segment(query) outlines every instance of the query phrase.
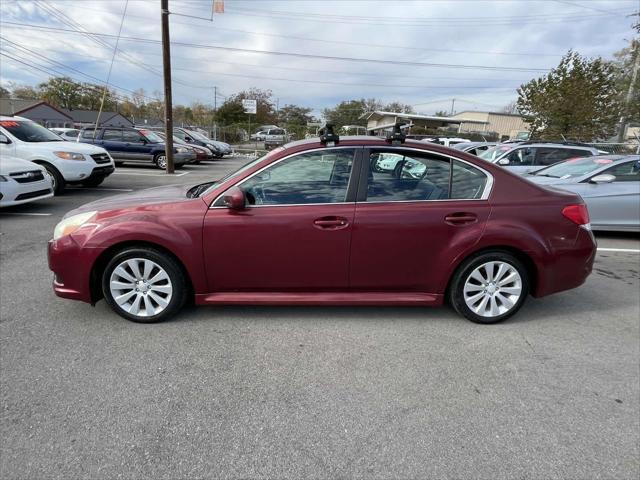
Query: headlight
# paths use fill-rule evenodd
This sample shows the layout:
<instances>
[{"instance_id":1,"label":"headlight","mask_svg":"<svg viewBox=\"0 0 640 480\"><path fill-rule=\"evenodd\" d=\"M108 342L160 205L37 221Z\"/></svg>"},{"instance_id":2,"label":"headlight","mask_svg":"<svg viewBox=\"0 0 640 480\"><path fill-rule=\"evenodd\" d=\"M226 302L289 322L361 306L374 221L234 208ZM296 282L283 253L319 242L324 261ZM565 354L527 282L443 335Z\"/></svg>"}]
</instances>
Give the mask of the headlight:
<instances>
[{"instance_id":1,"label":"headlight","mask_svg":"<svg viewBox=\"0 0 640 480\"><path fill-rule=\"evenodd\" d=\"M6 176L0 175L0 182L7 182L8 180L8 178Z\"/></svg>"},{"instance_id":2,"label":"headlight","mask_svg":"<svg viewBox=\"0 0 640 480\"><path fill-rule=\"evenodd\" d=\"M69 160L85 160L85 158L83 154L78 153L61 151L56 151L58 152L53 152L56 156L62 159Z\"/></svg>"},{"instance_id":3,"label":"headlight","mask_svg":"<svg viewBox=\"0 0 640 480\"><path fill-rule=\"evenodd\" d=\"M177 147L176 149L176 153L188 153L189 151L189 149L182 147Z\"/></svg>"},{"instance_id":4,"label":"headlight","mask_svg":"<svg viewBox=\"0 0 640 480\"><path fill-rule=\"evenodd\" d=\"M214 152L210 149L206 147L202 147L206 152L207 155L212 155L213 153Z\"/></svg>"},{"instance_id":5,"label":"headlight","mask_svg":"<svg viewBox=\"0 0 640 480\"><path fill-rule=\"evenodd\" d=\"M70 234L76 231L94 217L97 213L97 211L91 211L78 214L65 219L58 223L54 230L53 239L56 240L62 237Z\"/></svg>"},{"instance_id":6,"label":"headlight","mask_svg":"<svg viewBox=\"0 0 640 480\"><path fill-rule=\"evenodd\" d=\"M207 148L211 150L213 152L217 152L218 150L218 149L215 145L209 144L207 144Z\"/></svg>"}]
</instances>

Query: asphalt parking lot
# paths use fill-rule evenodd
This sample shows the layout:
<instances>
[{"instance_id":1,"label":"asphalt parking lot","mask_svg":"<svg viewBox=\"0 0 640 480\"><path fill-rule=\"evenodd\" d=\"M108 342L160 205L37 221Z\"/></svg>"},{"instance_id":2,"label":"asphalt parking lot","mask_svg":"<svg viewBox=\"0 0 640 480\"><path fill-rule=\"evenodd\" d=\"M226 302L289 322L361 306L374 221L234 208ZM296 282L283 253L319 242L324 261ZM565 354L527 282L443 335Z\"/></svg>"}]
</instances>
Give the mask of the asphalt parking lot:
<instances>
[{"instance_id":1,"label":"asphalt parking lot","mask_svg":"<svg viewBox=\"0 0 640 480\"><path fill-rule=\"evenodd\" d=\"M529 299L521 312L506 323L486 327L463 320L447 308L205 307L187 309L174 321L152 325L133 324L112 313L102 301L92 306L55 297L51 288L52 275L47 266L46 243L63 213L84 203L118 193L172 183L197 183L218 178L247 159L231 158L204 165L187 166L171 178L155 168L120 168L98 188L71 188L63 197L0 211L0 371L2 404L0 440L0 477L10 479L61 478L395 478L578 479L597 478L638 479L640 467L640 236L598 234L599 250L593 274L582 288L541 299Z\"/></svg>"}]
</instances>

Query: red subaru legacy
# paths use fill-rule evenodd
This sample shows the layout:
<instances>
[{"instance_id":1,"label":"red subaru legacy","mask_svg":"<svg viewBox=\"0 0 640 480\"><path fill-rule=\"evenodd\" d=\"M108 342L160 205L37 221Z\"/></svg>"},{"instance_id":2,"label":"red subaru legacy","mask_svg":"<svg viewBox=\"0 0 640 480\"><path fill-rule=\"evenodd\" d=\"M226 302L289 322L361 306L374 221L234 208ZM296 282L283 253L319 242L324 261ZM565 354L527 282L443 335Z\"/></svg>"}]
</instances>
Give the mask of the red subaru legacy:
<instances>
[{"instance_id":1,"label":"red subaru legacy","mask_svg":"<svg viewBox=\"0 0 640 480\"><path fill-rule=\"evenodd\" d=\"M586 207L579 196L565 191L546 189L476 157L434 144L405 140L399 134L388 140L372 137L337 137L330 132L321 138L296 142L275 150L219 180L197 185L160 187L93 202L71 212L59 223L49 244L49 264L55 275L53 286L57 296L94 303L103 297L117 314L135 322L155 322L174 316L190 297L198 304L330 305L440 305L447 301L457 312L476 323L500 322L518 311L529 294L539 297L580 286L591 272L596 250Z\"/></svg>"}]
</instances>

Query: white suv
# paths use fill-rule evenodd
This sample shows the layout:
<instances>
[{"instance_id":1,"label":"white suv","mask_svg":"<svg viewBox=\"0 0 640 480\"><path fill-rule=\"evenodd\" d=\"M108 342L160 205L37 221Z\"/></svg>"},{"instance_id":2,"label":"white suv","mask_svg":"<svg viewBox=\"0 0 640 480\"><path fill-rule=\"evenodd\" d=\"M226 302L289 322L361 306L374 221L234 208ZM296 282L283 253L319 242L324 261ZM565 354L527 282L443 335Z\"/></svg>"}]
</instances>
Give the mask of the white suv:
<instances>
[{"instance_id":1,"label":"white suv","mask_svg":"<svg viewBox=\"0 0 640 480\"><path fill-rule=\"evenodd\" d=\"M64 140L54 133L36 123L24 118L0 116L0 154L28 160L43 166L48 172L52 178L55 195L61 194L64 190L66 184L81 184L87 186L97 186L115 170L114 161L105 149L93 145L82 143L72 143Z\"/></svg>"}]
</instances>

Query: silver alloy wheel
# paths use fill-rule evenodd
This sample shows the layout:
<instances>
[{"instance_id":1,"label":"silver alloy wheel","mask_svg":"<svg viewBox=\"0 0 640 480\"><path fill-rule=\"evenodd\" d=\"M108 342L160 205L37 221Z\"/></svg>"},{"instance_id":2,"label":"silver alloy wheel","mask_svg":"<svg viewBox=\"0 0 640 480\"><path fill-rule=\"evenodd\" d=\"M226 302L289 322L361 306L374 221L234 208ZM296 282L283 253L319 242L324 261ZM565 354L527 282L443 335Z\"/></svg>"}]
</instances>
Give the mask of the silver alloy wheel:
<instances>
[{"instance_id":1,"label":"silver alloy wheel","mask_svg":"<svg viewBox=\"0 0 640 480\"><path fill-rule=\"evenodd\" d=\"M159 168L166 169L167 163L166 156L164 155L159 155L157 158L156 162Z\"/></svg>"},{"instance_id":2,"label":"silver alloy wheel","mask_svg":"<svg viewBox=\"0 0 640 480\"><path fill-rule=\"evenodd\" d=\"M517 304L522 292L522 279L517 269L508 263L499 261L490 261L479 266L472 271L465 281L463 292L466 305L474 313L483 317L496 317L507 313Z\"/></svg>"},{"instance_id":3,"label":"silver alloy wheel","mask_svg":"<svg viewBox=\"0 0 640 480\"><path fill-rule=\"evenodd\" d=\"M166 271L156 263L148 259L140 258L131 258L123 261L114 269L110 277L109 284L110 292L117 305L126 312L132 315L142 317L149 317L159 314L169 305L173 292L172 283Z\"/></svg>"},{"instance_id":4,"label":"silver alloy wheel","mask_svg":"<svg viewBox=\"0 0 640 480\"><path fill-rule=\"evenodd\" d=\"M46 172L49 176L51 180L52 184L52 188L54 192L56 191L57 187L57 180L55 176L48 170L46 170Z\"/></svg>"}]
</instances>

